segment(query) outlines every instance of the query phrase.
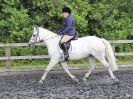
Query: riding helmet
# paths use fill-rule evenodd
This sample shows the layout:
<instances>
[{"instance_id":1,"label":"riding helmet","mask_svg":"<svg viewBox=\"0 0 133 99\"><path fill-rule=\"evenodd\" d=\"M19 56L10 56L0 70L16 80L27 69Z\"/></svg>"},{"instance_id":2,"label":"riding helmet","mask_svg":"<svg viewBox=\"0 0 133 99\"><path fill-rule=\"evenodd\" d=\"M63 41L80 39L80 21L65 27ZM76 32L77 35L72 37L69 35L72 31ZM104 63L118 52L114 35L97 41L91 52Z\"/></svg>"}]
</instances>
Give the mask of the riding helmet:
<instances>
[{"instance_id":1,"label":"riding helmet","mask_svg":"<svg viewBox=\"0 0 133 99\"><path fill-rule=\"evenodd\" d=\"M71 9L68 7L63 7L62 12L64 13L65 12L69 12L67 13L71 14Z\"/></svg>"}]
</instances>

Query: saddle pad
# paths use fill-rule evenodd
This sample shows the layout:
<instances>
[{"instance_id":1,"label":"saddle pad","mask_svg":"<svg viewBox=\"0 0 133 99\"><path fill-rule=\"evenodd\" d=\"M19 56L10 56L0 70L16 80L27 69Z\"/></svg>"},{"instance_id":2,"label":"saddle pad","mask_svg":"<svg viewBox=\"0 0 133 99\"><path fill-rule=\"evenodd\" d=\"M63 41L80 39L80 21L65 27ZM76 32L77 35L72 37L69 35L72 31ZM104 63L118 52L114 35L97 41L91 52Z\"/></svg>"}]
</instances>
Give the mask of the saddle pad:
<instances>
[{"instance_id":1,"label":"saddle pad","mask_svg":"<svg viewBox=\"0 0 133 99\"><path fill-rule=\"evenodd\" d=\"M67 45L69 55L70 54L75 53L76 49L76 47L75 47L70 43L72 42L68 42ZM58 47L60 53L63 54L63 50L59 47L61 46Z\"/></svg>"},{"instance_id":2,"label":"saddle pad","mask_svg":"<svg viewBox=\"0 0 133 99\"><path fill-rule=\"evenodd\" d=\"M71 44L69 47L68 53L70 54L72 51L73 50ZM59 46L58 48L60 53L63 53L63 51Z\"/></svg>"}]
</instances>

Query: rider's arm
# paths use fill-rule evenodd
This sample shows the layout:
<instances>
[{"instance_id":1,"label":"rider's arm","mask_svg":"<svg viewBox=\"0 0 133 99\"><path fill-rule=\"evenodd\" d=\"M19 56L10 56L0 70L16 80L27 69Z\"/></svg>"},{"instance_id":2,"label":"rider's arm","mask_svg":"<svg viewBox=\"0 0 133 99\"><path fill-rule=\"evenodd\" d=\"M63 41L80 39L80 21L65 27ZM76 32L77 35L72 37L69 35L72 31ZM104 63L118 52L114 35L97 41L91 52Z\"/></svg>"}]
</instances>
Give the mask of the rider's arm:
<instances>
[{"instance_id":1,"label":"rider's arm","mask_svg":"<svg viewBox=\"0 0 133 99\"><path fill-rule=\"evenodd\" d=\"M61 34L64 29L64 27L62 28L61 29L57 31L57 34L61 35Z\"/></svg>"},{"instance_id":2,"label":"rider's arm","mask_svg":"<svg viewBox=\"0 0 133 99\"><path fill-rule=\"evenodd\" d=\"M72 28L72 22L73 24L72 18L68 18L66 22L67 26L62 30L64 31L60 31L65 34L66 33L68 33Z\"/></svg>"}]
</instances>

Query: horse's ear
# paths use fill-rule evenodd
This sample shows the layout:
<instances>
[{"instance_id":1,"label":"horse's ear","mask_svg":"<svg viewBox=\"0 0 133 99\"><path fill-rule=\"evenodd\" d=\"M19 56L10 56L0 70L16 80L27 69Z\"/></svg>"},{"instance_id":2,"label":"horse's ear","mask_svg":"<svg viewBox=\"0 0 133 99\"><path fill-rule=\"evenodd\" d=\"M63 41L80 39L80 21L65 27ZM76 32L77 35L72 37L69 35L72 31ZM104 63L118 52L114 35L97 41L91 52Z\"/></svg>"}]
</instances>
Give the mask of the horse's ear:
<instances>
[{"instance_id":1,"label":"horse's ear","mask_svg":"<svg viewBox=\"0 0 133 99\"><path fill-rule=\"evenodd\" d=\"M38 28L38 26L32 26L33 30L35 28Z\"/></svg>"},{"instance_id":2,"label":"horse's ear","mask_svg":"<svg viewBox=\"0 0 133 99\"><path fill-rule=\"evenodd\" d=\"M35 29L38 30L38 26L36 26Z\"/></svg>"},{"instance_id":3,"label":"horse's ear","mask_svg":"<svg viewBox=\"0 0 133 99\"><path fill-rule=\"evenodd\" d=\"M34 26L31 27L35 30L37 28Z\"/></svg>"},{"instance_id":4,"label":"horse's ear","mask_svg":"<svg viewBox=\"0 0 133 99\"><path fill-rule=\"evenodd\" d=\"M44 28L44 26L42 24L40 27Z\"/></svg>"}]
</instances>

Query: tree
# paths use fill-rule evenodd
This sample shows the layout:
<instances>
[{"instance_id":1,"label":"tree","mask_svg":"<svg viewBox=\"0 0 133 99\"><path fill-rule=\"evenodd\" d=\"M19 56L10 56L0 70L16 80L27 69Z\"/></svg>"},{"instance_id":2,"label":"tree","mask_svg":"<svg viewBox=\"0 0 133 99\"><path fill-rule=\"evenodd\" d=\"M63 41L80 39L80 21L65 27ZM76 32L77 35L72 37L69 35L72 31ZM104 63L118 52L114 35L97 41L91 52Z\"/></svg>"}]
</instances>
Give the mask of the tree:
<instances>
[{"instance_id":1,"label":"tree","mask_svg":"<svg viewBox=\"0 0 133 99\"><path fill-rule=\"evenodd\" d=\"M0 0L1 6L1 8L0 13L1 11L0 20L0 26L1 32L0 30L1 35L0 38L1 36L1 41L6 42L22 42L27 41L27 35L30 31L30 25L31 27L30 20L31 22L29 15L27 14L28 10L23 8L23 6L21 4L20 0L2 0L1 2Z\"/></svg>"},{"instance_id":2,"label":"tree","mask_svg":"<svg viewBox=\"0 0 133 99\"><path fill-rule=\"evenodd\" d=\"M88 21L90 25L89 30L89 32L93 32L92 33L97 35L98 36L103 37L107 39L132 39L133 37L133 27L132 29L133 21L132 23L133 19L132 12L130 11L133 11L133 6L132 8L133 1L131 0L99 0L94 1L96 2L90 0L89 4L90 3L92 8L93 9L89 11L88 18L89 19Z\"/></svg>"}]
</instances>

